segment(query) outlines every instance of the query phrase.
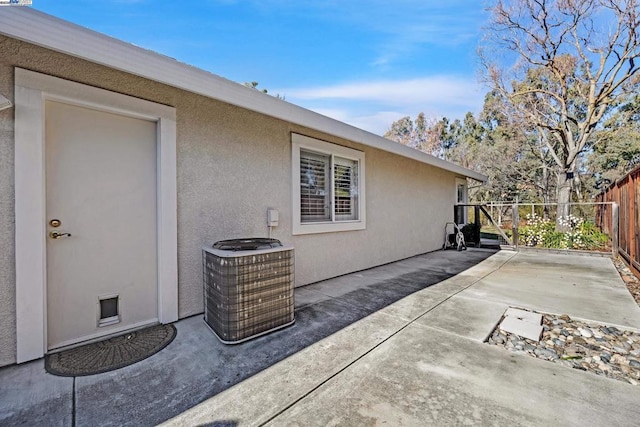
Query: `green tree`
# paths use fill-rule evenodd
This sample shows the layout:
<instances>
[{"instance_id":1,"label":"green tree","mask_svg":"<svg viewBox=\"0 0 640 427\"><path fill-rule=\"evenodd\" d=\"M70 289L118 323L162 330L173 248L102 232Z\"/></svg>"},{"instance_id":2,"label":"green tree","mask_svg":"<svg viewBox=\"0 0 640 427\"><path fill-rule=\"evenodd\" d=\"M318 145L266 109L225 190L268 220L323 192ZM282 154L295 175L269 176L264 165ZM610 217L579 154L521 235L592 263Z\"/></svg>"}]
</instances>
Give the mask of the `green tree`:
<instances>
[{"instance_id":1,"label":"green tree","mask_svg":"<svg viewBox=\"0 0 640 427\"><path fill-rule=\"evenodd\" d=\"M405 116L392 123L389 129L383 136L386 138L402 144L409 146L413 148L417 148L415 144L414 133L415 131L413 122L409 116Z\"/></svg>"},{"instance_id":2,"label":"green tree","mask_svg":"<svg viewBox=\"0 0 640 427\"><path fill-rule=\"evenodd\" d=\"M572 198L572 175L577 174L581 157L591 147L595 147L594 133L620 100L636 89L640 50L640 12L637 0L497 0L491 8L492 20L487 29L487 44L483 52L491 52L491 57L481 54L487 77L494 87L510 104L510 111L537 133L540 143L544 145L556 168L556 197L559 204L559 217L568 215L568 203ZM504 62L511 59L511 65Z\"/></svg>"},{"instance_id":3,"label":"green tree","mask_svg":"<svg viewBox=\"0 0 640 427\"><path fill-rule=\"evenodd\" d=\"M446 140L444 159L451 161L469 169L483 169L475 163L478 161L478 153L481 148L486 132L483 126L479 123L471 112L468 112L462 122L456 120L449 125L448 129L443 126L441 132L445 135L440 139ZM446 119L442 120L443 125Z\"/></svg>"},{"instance_id":4,"label":"green tree","mask_svg":"<svg viewBox=\"0 0 640 427\"><path fill-rule=\"evenodd\" d=\"M442 157L444 152L441 137L441 126L437 120L428 118L422 112L417 115L415 121L408 116L399 119L391 124L390 128L383 136L386 138L438 157Z\"/></svg>"},{"instance_id":5,"label":"green tree","mask_svg":"<svg viewBox=\"0 0 640 427\"><path fill-rule=\"evenodd\" d=\"M634 93L628 101L621 104L613 115L604 122L602 128L597 131L596 136L598 143L594 145L593 151L587 156L587 164L589 175L593 177L591 184L596 190L601 190L624 175L630 170L640 164L640 95Z\"/></svg>"},{"instance_id":6,"label":"green tree","mask_svg":"<svg viewBox=\"0 0 640 427\"><path fill-rule=\"evenodd\" d=\"M499 91L491 91L486 95L482 111L477 117L469 111L462 120L458 119L451 121L445 117L439 120L425 120L422 113L414 120L407 116L393 122L385 136L396 141L482 173L489 177L488 184L471 192L471 197L476 201L487 201L492 200L509 201L516 200L548 203L555 188L552 160L547 147L540 139L534 128L510 112L511 106Z\"/></svg>"},{"instance_id":7,"label":"green tree","mask_svg":"<svg viewBox=\"0 0 640 427\"><path fill-rule=\"evenodd\" d=\"M552 162L548 149L541 139L535 128L511 111L511 106L507 99L498 91L493 90L486 95L480 121L486 129L488 139L487 144L495 148L493 153L487 154L492 158L501 158L500 162L496 161L492 163L496 168L510 171L503 185L504 188L516 188L507 200L513 200L516 196L520 200L548 203L555 188ZM517 184L509 183L509 180L516 180ZM500 169L494 173L500 176Z\"/></svg>"}]
</instances>

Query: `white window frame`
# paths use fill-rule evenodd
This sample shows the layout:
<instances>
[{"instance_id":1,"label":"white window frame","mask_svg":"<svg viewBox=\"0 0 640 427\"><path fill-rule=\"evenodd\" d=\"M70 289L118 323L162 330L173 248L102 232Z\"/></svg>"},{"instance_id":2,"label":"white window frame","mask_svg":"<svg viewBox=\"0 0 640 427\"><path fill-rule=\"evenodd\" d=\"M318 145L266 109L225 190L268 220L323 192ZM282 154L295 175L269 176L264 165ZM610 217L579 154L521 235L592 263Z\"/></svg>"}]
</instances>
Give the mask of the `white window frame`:
<instances>
[{"instance_id":1,"label":"white window frame","mask_svg":"<svg viewBox=\"0 0 640 427\"><path fill-rule=\"evenodd\" d=\"M366 229L365 201L365 156L364 152L341 146L292 132L292 206L293 218L292 231L294 235L359 230ZM331 156L332 162L334 156L351 160L358 162L358 201L357 205L358 215L358 220L335 220L334 179L333 166L330 174L331 180L331 220L319 222L301 222L300 189L300 157L301 149Z\"/></svg>"}]
</instances>

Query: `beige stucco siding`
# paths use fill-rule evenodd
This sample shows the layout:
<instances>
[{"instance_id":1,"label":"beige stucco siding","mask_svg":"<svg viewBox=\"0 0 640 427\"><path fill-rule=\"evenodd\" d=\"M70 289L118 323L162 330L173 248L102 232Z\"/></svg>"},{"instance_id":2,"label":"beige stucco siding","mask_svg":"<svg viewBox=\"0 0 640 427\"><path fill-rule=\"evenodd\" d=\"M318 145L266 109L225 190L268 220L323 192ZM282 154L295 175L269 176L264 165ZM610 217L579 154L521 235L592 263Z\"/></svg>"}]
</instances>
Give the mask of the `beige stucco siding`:
<instances>
[{"instance_id":1,"label":"beige stucco siding","mask_svg":"<svg viewBox=\"0 0 640 427\"><path fill-rule=\"evenodd\" d=\"M367 229L360 231L294 236L292 241L296 248L296 274L301 284L325 279L328 272L341 274L374 266L433 250L442 246L444 222L451 220L453 208L453 174L421 164L417 162L375 150L364 150L366 154L366 203ZM355 145L349 145L355 148L362 148Z\"/></svg>"},{"instance_id":2,"label":"beige stucco siding","mask_svg":"<svg viewBox=\"0 0 640 427\"><path fill-rule=\"evenodd\" d=\"M267 235L266 208L277 208L280 213L280 226L274 229L273 237L294 245L296 252L296 285L301 285L437 249L442 245L444 223L452 217L455 174L413 160L338 139L328 135L101 66L0 36L0 92L13 99L13 71L15 66L176 107L177 112L179 316L184 317L201 312L203 308L202 293L201 246L223 239ZM364 151L366 156L366 230L292 236L291 131ZM13 157L13 108L0 113L0 228L0 328L0 366L15 362L15 283Z\"/></svg>"}]
</instances>

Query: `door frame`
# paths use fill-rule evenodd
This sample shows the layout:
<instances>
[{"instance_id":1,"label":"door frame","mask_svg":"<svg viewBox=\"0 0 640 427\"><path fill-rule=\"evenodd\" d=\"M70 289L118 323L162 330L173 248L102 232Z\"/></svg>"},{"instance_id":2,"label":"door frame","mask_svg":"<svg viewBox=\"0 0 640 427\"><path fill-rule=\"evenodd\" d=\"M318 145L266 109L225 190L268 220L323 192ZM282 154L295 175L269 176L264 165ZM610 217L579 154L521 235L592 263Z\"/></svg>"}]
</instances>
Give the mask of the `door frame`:
<instances>
[{"instance_id":1,"label":"door frame","mask_svg":"<svg viewBox=\"0 0 640 427\"><path fill-rule=\"evenodd\" d=\"M161 324L178 320L177 231L176 113L175 108L16 67L15 72L15 185L16 311L16 359L18 363L43 357L47 350L46 218L45 143L45 101L50 100L157 122L157 239L158 293L158 317Z\"/></svg>"}]
</instances>

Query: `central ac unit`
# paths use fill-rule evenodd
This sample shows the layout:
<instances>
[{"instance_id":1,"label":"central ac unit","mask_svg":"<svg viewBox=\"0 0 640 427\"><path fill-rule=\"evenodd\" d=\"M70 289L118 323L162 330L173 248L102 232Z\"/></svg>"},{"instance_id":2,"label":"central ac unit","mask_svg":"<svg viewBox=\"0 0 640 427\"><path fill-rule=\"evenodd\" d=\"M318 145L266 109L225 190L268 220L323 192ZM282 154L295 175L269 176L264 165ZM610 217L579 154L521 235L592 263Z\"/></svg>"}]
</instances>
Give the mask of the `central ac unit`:
<instances>
[{"instance_id":1,"label":"central ac unit","mask_svg":"<svg viewBox=\"0 0 640 427\"><path fill-rule=\"evenodd\" d=\"M283 245L276 239L253 239L222 240L211 247L203 247L205 322L225 345L239 343L290 325L294 323L294 248L289 245Z\"/></svg>"}]
</instances>

